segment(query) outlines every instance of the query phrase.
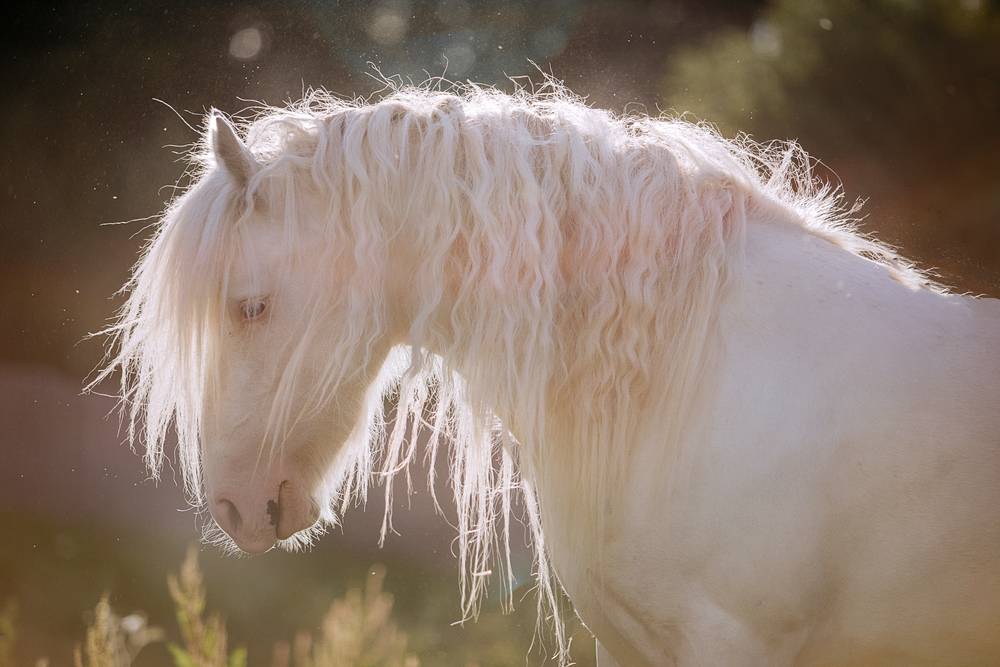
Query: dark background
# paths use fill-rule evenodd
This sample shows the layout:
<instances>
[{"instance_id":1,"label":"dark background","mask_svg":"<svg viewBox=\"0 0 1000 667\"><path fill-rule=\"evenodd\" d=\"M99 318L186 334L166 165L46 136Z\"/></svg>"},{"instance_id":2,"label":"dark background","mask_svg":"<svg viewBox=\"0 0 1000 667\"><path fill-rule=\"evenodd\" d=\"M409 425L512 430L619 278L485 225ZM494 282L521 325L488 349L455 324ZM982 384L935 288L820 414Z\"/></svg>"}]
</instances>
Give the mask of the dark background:
<instances>
[{"instance_id":1,"label":"dark background","mask_svg":"<svg viewBox=\"0 0 1000 667\"><path fill-rule=\"evenodd\" d=\"M0 46L0 413L0 596L17 604L15 664L29 664L43 654L65 665L99 594L109 590L116 610L146 610L154 623L174 632L164 581L198 533L170 476L157 486L145 478L136 457L119 443L111 398L79 395L84 379L102 357L101 342L85 336L102 327L121 300L114 297L148 233L145 227L170 197L183 169L179 148L196 140L202 114L212 106L234 113L258 100L275 103L297 98L308 85L362 96L380 87L371 69L420 81L430 74L465 79L511 87L505 76L539 75L529 61L556 75L593 104L619 111L687 113L716 123L725 135L747 132L759 139L795 138L823 162L819 171L842 182L849 198L867 198L865 229L892 243L960 291L1000 295L1000 9L995 1L963 0L627 2L562 0L552 2L440 1L135 2L16 3L3 10ZM348 515L344 531L325 538L311 554L236 560L202 552L210 603L227 615L232 642L250 647L250 665L267 664L273 642L317 625L325 607L376 560L386 563L400 625L426 664L522 665L531 637L533 597L525 599L515 617L500 617L493 597L480 624L452 627L458 616L457 565L450 551L451 530L417 495L413 512L397 514L400 533L380 552L375 546L380 507ZM167 652L160 646L145 649L136 664L166 664ZM574 655L588 663L592 645L581 634ZM530 580L524 551L519 553L519 578Z\"/></svg>"}]
</instances>

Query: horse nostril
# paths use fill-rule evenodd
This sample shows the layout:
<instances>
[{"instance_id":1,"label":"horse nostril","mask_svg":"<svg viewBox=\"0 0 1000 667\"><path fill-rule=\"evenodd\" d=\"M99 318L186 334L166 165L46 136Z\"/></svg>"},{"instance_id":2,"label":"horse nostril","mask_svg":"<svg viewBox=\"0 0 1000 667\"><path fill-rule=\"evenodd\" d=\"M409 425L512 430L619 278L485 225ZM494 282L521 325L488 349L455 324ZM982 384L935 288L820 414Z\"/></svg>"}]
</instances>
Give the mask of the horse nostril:
<instances>
[{"instance_id":1,"label":"horse nostril","mask_svg":"<svg viewBox=\"0 0 1000 667\"><path fill-rule=\"evenodd\" d=\"M267 501L266 510L269 520L271 526L277 526L279 519L279 504L272 499Z\"/></svg>"},{"instance_id":2,"label":"horse nostril","mask_svg":"<svg viewBox=\"0 0 1000 667\"><path fill-rule=\"evenodd\" d=\"M225 498L216 500L216 520L224 531L232 537L235 532L239 530L241 523L241 516L234 503Z\"/></svg>"},{"instance_id":3,"label":"horse nostril","mask_svg":"<svg viewBox=\"0 0 1000 667\"><path fill-rule=\"evenodd\" d=\"M287 539L297 533L310 527L316 523L320 515L318 503L310 496L302 493L302 487L286 480L279 487L279 492L277 502L274 507L275 512L271 515L271 504L268 505L277 537L282 540Z\"/></svg>"}]
</instances>

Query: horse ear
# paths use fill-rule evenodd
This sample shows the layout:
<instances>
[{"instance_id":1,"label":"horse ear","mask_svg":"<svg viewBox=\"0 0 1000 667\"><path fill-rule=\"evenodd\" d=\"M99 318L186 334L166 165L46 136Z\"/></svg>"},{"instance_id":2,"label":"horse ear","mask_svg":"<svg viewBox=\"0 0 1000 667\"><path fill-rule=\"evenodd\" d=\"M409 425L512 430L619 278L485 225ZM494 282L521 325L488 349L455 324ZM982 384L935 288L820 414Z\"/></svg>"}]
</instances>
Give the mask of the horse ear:
<instances>
[{"instance_id":1,"label":"horse ear","mask_svg":"<svg viewBox=\"0 0 1000 667\"><path fill-rule=\"evenodd\" d=\"M239 137L235 128L221 113L213 109L209 121L209 138L217 166L222 166L239 187L245 187L252 176L258 168L258 164L244 143Z\"/></svg>"}]
</instances>

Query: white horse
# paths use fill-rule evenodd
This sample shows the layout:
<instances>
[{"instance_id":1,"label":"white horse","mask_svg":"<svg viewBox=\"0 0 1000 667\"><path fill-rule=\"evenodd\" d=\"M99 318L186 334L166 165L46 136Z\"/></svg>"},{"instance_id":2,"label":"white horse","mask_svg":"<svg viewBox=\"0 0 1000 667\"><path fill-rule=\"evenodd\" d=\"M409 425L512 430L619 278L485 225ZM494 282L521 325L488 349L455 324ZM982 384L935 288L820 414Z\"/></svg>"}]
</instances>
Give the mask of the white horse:
<instances>
[{"instance_id":1,"label":"white horse","mask_svg":"<svg viewBox=\"0 0 1000 667\"><path fill-rule=\"evenodd\" d=\"M498 565L508 590L511 494L522 495L536 552L540 599L555 616L559 658L568 659L554 591L561 584L598 640L601 665L980 665L1000 663L1000 302L947 294L888 249L854 232L838 192L813 182L808 159L794 146L725 141L708 128L677 120L616 116L586 106L551 81L542 91L395 89L375 103L339 100L318 92L288 109L262 109L241 134L217 112L210 115L191 187L168 208L134 273L104 376L119 369L133 439L145 443L147 463L158 473L168 430L175 430L186 488L242 551L307 544L377 479L391 495L393 476L408 469L420 428L429 431L428 456L446 446L457 509L464 613L474 615L491 566ZM383 412L384 396L397 406L392 421Z\"/></svg>"}]
</instances>

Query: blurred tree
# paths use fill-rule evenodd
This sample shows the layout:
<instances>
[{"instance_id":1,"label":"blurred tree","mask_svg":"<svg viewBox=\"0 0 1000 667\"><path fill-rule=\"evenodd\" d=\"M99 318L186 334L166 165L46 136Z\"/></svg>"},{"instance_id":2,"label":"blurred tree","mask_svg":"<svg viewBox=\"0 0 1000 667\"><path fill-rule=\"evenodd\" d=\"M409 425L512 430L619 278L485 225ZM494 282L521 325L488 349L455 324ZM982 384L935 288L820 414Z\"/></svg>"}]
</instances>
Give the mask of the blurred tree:
<instances>
[{"instance_id":1,"label":"blurred tree","mask_svg":"<svg viewBox=\"0 0 1000 667\"><path fill-rule=\"evenodd\" d=\"M563 51L581 15L583 0L557 0L546 3L536 3L525 0L443 0L416 2L405 0L377 0L373 2L353 0L334 4L319 3L312 7L314 25L340 60L350 66L357 76L370 73L372 63L387 75L420 81L431 75L446 75L449 79L482 81L503 83L507 75L523 75L533 71L529 60L542 63Z\"/></svg>"},{"instance_id":2,"label":"blurred tree","mask_svg":"<svg viewBox=\"0 0 1000 667\"><path fill-rule=\"evenodd\" d=\"M676 54L667 79L665 97L673 105L718 123L725 131L748 130L767 136L806 136L825 152L842 153L864 148L906 153L912 150L915 136L921 139L921 149L933 150L943 157L960 157L985 148L976 142L981 128L996 121L1000 110L1000 12L976 2L883 0L861 3L847 3L830 0L780 1L759 16L747 32L731 28L716 32L703 44Z\"/></svg>"},{"instance_id":3,"label":"blurred tree","mask_svg":"<svg viewBox=\"0 0 1000 667\"><path fill-rule=\"evenodd\" d=\"M1000 193L995 180L1000 167L1000 134L996 130L1000 109L1000 10L984 0L880 0L862 3L831 0L780 0L761 13L748 29L726 28L713 33L702 43L674 54L663 86L668 107L717 123L725 135L744 130L760 138L798 138L811 153L820 157L878 202L910 217L905 234L880 219L880 227L892 237L911 237L907 250L935 258L940 245L955 245L995 272L1000 269ZM953 224L939 225L942 218Z\"/></svg>"}]
</instances>

